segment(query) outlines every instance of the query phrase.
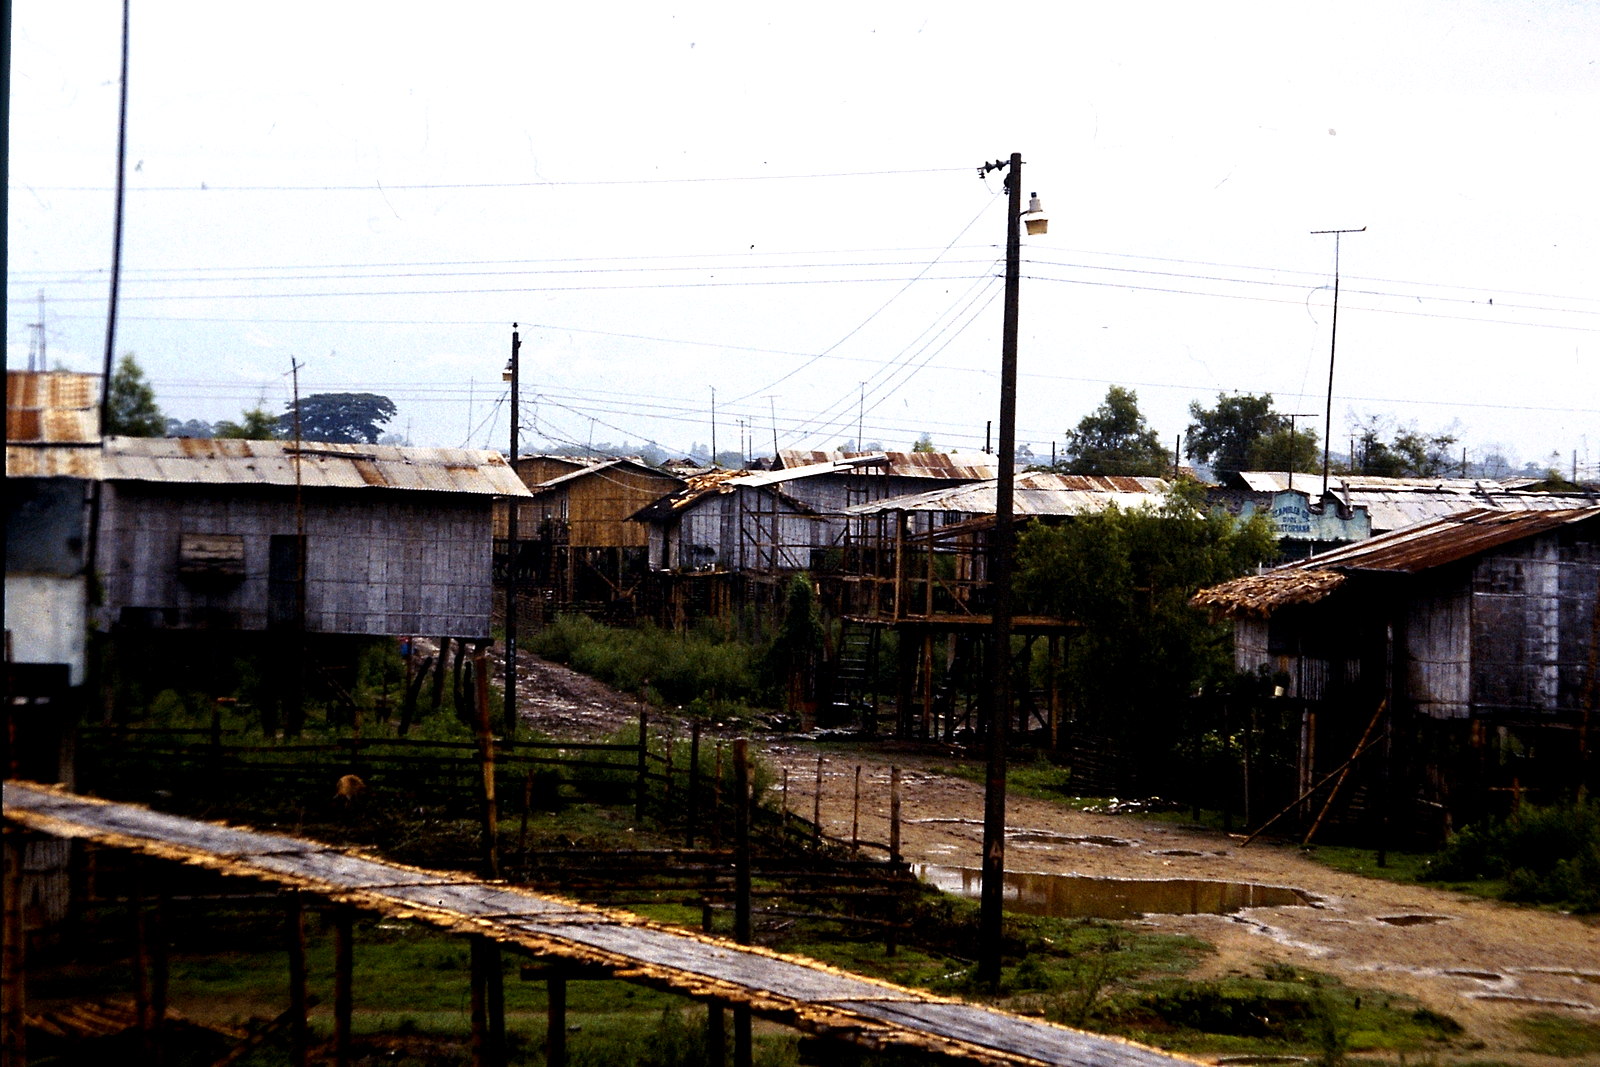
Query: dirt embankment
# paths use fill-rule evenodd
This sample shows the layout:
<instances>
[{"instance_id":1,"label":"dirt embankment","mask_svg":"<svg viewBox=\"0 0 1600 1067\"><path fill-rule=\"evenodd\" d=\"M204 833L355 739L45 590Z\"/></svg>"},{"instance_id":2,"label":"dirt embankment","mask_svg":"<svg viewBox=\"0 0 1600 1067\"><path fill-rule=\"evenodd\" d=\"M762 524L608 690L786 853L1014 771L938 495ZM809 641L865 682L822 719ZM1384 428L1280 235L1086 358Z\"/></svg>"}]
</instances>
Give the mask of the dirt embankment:
<instances>
[{"instance_id":1,"label":"dirt embankment","mask_svg":"<svg viewBox=\"0 0 1600 1067\"><path fill-rule=\"evenodd\" d=\"M1314 898L1308 905L1247 908L1230 915L1149 915L1138 921L1158 930L1195 935L1217 949L1202 965L1201 976L1260 972L1266 964L1281 963L1329 972L1353 985L1375 986L1412 996L1434 1011L1452 1016L1487 1047L1479 1054L1509 1062L1546 1062L1517 1051L1525 1041L1510 1026L1515 1017L1549 1010L1600 1023L1600 926L1560 913L1506 905L1428 887L1406 886L1330 870L1290 846L1259 840L1247 847L1229 836L1127 816L1090 814L1043 801L1012 797L1008 805L1007 870L1129 879L1203 879L1292 887ZM888 841L889 767L902 768L902 850L908 861L955 867L979 867L983 808L982 787L933 770L951 758L867 750L823 756L821 814L826 831L848 839L855 814L856 767L860 767L859 835L865 840ZM595 737L634 719L638 702L568 669L527 656L520 662L520 713L530 726L556 736ZM788 768L790 808L809 816L815 795L818 749L807 742L779 737L757 740L773 763Z\"/></svg>"}]
</instances>

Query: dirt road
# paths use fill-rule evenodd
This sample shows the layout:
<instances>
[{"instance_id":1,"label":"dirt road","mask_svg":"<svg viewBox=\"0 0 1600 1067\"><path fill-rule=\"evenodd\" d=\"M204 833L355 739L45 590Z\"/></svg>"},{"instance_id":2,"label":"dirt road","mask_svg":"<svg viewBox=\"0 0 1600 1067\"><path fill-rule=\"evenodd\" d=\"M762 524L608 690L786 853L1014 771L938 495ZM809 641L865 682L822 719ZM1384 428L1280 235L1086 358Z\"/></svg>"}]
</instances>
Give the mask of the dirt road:
<instances>
[{"instance_id":1,"label":"dirt road","mask_svg":"<svg viewBox=\"0 0 1600 1067\"><path fill-rule=\"evenodd\" d=\"M1247 908L1228 915L1148 915L1138 921L1158 930L1191 934L1216 946L1199 975L1255 974L1274 961L1328 972L1353 985L1375 986L1414 996L1430 1009L1450 1016L1486 1045L1480 1055L1509 1062L1547 1062L1516 1052L1526 1041L1510 1027L1511 1019L1537 1011L1553 1011L1600 1023L1600 925L1548 911L1509 906L1437 889L1401 885L1330 870L1288 845L1259 841L1243 848L1235 838L1127 815L1094 815L1044 801L1013 797L1008 805L1007 870L1121 879L1204 879L1292 887L1315 899L1304 905ZM850 837L857 766L861 768L860 836L865 840L887 841L890 765L902 770L902 850L909 862L971 868L980 865L982 787L932 770L951 758L865 752L823 755L821 816L828 833ZM528 657L518 663L524 679L520 712L530 725L556 737L599 736L637 714L634 700L562 667ZM771 762L789 769L790 809L810 816L819 751L814 743L777 737L761 741Z\"/></svg>"}]
</instances>

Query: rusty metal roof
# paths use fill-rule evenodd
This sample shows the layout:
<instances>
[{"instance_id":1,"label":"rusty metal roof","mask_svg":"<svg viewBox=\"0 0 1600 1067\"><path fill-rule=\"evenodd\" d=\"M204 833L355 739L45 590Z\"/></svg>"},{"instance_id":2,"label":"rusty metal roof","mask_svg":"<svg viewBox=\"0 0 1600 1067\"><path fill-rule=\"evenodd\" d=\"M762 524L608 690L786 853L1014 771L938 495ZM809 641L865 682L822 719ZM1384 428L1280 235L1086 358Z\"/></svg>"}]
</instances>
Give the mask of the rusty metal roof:
<instances>
[{"instance_id":1,"label":"rusty metal roof","mask_svg":"<svg viewBox=\"0 0 1600 1067\"><path fill-rule=\"evenodd\" d=\"M866 469L901 477L916 477L974 481L998 477L999 465L996 456L980 452L968 453L868 452L781 450L779 456L783 470L825 468L836 470Z\"/></svg>"},{"instance_id":2,"label":"rusty metal roof","mask_svg":"<svg viewBox=\"0 0 1600 1067\"><path fill-rule=\"evenodd\" d=\"M1229 614L1264 616L1287 604L1316 602L1340 586L1344 576L1356 573L1413 574L1469 558L1501 546L1578 523L1600 522L1600 505L1576 509L1509 512L1483 508L1460 513L1393 532L1284 565L1260 575L1248 576L1201 591L1191 602Z\"/></svg>"},{"instance_id":3,"label":"rusty metal roof","mask_svg":"<svg viewBox=\"0 0 1600 1067\"><path fill-rule=\"evenodd\" d=\"M295 485L298 466L300 483L308 487L376 488L523 497L532 495L497 451L308 442L268 441L108 437L105 442L103 478L108 481L235 485Z\"/></svg>"},{"instance_id":4,"label":"rusty metal roof","mask_svg":"<svg viewBox=\"0 0 1600 1067\"><path fill-rule=\"evenodd\" d=\"M1148 506L1159 503L1169 486L1166 480L1159 478L1067 475L1033 471L1016 475L1013 496L1013 511L1016 515L1061 516L1088 514L1104 510L1113 504L1124 508ZM849 514L864 515L895 511L953 512L974 515L994 515L997 505L998 479L990 480L858 505L846 509Z\"/></svg>"},{"instance_id":5,"label":"rusty metal roof","mask_svg":"<svg viewBox=\"0 0 1600 1067\"><path fill-rule=\"evenodd\" d=\"M46 372L8 371L6 390L6 439L8 444L60 445L98 444L98 376L73 372Z\"/></svg>"}]
</instances>

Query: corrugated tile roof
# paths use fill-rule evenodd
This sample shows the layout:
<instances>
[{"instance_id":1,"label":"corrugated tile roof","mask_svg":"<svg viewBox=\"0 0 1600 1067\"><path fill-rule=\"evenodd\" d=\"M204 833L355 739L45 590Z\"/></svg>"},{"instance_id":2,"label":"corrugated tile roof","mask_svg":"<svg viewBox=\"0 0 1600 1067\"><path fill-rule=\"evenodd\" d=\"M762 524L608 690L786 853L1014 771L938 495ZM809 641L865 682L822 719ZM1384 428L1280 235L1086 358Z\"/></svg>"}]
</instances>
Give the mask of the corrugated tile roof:
<instances>
[{"instance_id":1,"label":"corrugated tile roof","mask_svg":"<svg viewBox=\"0 0 1600 1067\"><path fill-rule=\"evenodd\" d=\"M106 480L193 484L262 485L295 486L297 465L301 484L307 487L379 488L522 497L532 495L498 451L306 442L264 441L109 437L105 440L103 476Z\"/></svg>"},{"instance_id":2,"label":"corrugated tile roof","mask_svg":"<svg viewBox=\"0 0 1600 1067\"><path fill-rule=\"evenodd\" d=\"M1169 487L1166 480L1158 478L1068 475L1033 471L1016 475L1013 496L1013 510L1015 515L1064 516L1098 512L1113 504L1123 508L1146 506L1159 502ZM897 511L954 512L973 515L993 515L997 509L998 479L985 481L853 506L847 512L858 515Z\"/></svg>"},{"instance_id":3,"label":"corrugated tile roof","mask_svg":"<svg viewBox=\"0 0 1600 1067\"><path fill-rule=\"evenodd\" d=\"M860 467L896 476L948 479L979 480L998 477L999 467L996 457L987 453L852 452L829 451L781 450L779 456L784 470L821 468L844 469Z\"/></svg>"}]
</instances>

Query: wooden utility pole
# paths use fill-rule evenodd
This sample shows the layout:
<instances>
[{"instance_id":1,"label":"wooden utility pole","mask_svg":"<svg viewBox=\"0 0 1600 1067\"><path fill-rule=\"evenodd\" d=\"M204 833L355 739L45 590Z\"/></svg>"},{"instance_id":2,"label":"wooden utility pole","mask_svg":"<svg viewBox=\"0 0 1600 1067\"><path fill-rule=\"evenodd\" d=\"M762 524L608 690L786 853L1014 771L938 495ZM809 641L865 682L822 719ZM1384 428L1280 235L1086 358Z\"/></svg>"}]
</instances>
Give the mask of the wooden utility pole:
<instances>
[{"instance_id":1,"label":"wooden utility pole","mask_svg":"<svg viewBox=\"0 0 1600 1067\"><path fill-rule=\"evenodd\" d=\"M518 621L516 600L517 584L516 567L518 552L520 499L514 497L509 501L508 514L505 601L504 736L508 749L514 747L518 715L517 676ZM517 323L513 323L511 353L508 369L510 385L510 426L509 457L512 473L516 475L519 450L519 394L520 340Z\"/></svg>"}]
</instances>

